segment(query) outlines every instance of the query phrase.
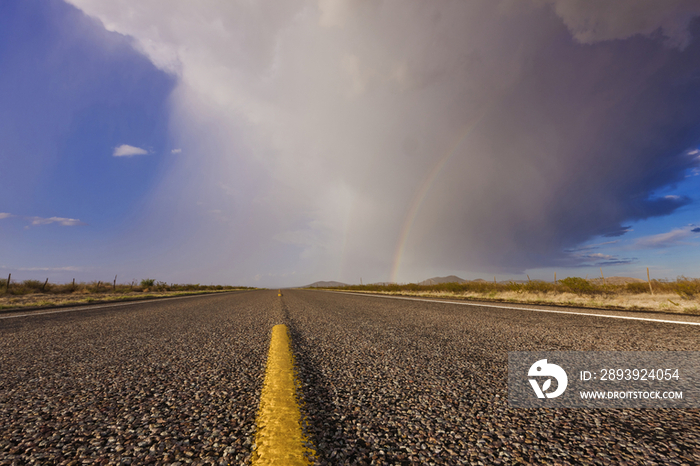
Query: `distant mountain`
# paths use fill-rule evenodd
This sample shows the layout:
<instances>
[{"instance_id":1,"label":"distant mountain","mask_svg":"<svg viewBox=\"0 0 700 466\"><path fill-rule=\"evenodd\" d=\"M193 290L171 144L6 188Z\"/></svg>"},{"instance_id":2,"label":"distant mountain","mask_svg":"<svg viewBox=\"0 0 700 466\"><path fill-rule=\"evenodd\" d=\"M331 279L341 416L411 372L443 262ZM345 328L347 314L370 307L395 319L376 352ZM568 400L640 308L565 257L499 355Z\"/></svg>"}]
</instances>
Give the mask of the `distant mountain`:
<instances>
[{"instance_id":1,"label":"distant mountain","mask_svg":"<svg viewBox=\"0 0 700 466\"><path fill-rule=\"evenodd\" d=\"M336 287L340 287L349 286L346 284L341 282L333 281L318 281L306 286L307 288L310 287L325 288Z\"/></svg>"},{"instance_id":2,"label":"distant mountain","mask_svg":"<svg viewBox=\"0 0 700 466\"><path fill-rule=\"evenodd\" d=\"M443 277L434 277L423 281L418 284L421 285L430 285L446 283L466 283L466 280L465 280L453 275Z\"/></svg>"}]
</instances>

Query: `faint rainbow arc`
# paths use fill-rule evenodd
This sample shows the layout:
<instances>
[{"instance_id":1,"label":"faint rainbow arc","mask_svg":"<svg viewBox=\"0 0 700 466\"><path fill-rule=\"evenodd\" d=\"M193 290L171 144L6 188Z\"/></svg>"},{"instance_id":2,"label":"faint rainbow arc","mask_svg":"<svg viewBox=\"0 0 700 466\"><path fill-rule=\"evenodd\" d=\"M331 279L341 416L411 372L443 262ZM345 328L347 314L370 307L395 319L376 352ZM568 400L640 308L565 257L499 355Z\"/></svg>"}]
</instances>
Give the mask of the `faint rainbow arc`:
<instances>
[{"instance_id":1,"label":"faint rainbow arc","mask_svg":"<svg viewBox=\"0 0 700 466\"><path fill-rule=\"evenodd\" d=\"M435 166L424 180L420 188L416 193L412 201L411 206L405 218L394 255L390 281L395 283L397 277L408 236L422 204L433 183L443 168L456 151L463 141L474 129L481 121L487 112L488 106L475 120L467 124L459 134L455 141L450 148Z\"/></svg>"}]
</instances>

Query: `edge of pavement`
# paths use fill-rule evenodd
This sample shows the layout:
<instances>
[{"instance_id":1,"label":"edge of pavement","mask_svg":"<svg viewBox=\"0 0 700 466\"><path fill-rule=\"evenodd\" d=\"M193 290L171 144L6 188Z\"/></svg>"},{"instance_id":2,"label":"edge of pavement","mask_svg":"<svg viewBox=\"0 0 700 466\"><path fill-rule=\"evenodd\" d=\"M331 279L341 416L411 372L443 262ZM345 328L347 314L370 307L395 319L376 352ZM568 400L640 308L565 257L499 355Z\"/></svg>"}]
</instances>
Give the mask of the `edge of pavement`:
<instances>
[{"instance_id":1,"label":"edge of pavement","mask_svg":"<svg viewBox=\"0 0 700 466\"><path fill-rule=\"evenodd\" d=\"M317 291L350 295L425 302L444 303L457 305L476 306L536 312L547 312L551 313L580 315L631 320L636 320L689 325L700 325L700 316L691 314L682 314L666 313L658 311L612 309L556 305L550 306L546 304L522 303L506 303L495 301L479 301L468 299L457 299L383 294L381 293L353 292L321 289ZM644 317L644 314L657 314L674 317L678 320L666 320ZM555 309L546 309L550 307L571 309L572 312ZM685 318L693 320L681 320Z\"/></svg>"},{"instance_id":2,"label":"edge of pavement","mask_svg":"<svg viewBox=\"0 0 700 466\"><path fill-rule=\"evenodd\" d=\"M96 306L122 304L135 304L143 302L149 302L161 300L214 295L248 292L258 290L242 290L218 291L214 291L195 293L188 293L186 292L172 296L158 296L138 297L78 303L72 303L43 306L20 307L0 309L0 315L9 313L28 312L47 310L58 310L72 308L79 308L91 306Z\"/></svg>"},{"instance_id":3,"label":"edge of pavement","mask_svg":"<svg viewBox=\"0 0 700 466\"><path fill-rule=\"evenodd\" d=\"M669 312L657 309L637 309L611 308L587 306L578 306L570 304L548 303L538 303L519 301L506 301L482 299L478 299L467 297L420 296L401 294L391 294L369 291L339 290L334 289L314 288L296 288L300 290L333 292L349 294L379 296L413 299L417 299L452 302L456 303L465 302L477 304L490 305L500 304L504 306L528 306L551 307L570 309L593 310L597 311L659 314L672 316L693 317L700 318L700 314L689 314Z\"/></svg>"}]
</instances>

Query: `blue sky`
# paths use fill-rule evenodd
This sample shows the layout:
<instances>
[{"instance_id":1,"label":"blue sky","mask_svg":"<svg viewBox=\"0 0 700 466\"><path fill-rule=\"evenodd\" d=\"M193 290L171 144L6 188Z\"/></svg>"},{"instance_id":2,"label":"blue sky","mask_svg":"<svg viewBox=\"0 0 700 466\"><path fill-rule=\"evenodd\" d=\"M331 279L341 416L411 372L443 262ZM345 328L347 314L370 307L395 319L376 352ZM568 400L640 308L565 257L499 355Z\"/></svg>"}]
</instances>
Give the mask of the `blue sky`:
<instances>
[{"instance_id":1,"label":"blue sky","mask_svg":"<svg viewBox=\"0 0 700 466\"><path fill-rule=\"evenodd\" d=\"M700 277L700 35L700 8L692 2L666 3L621 1L607 7L564 0L510 2L370 3L330 0L258 4L236 2L45 0L7 0L0 4L0 272L16 279L97 280L155 278L162 281L273 286L303 285L317 280L409 282L451 273L466 278L545 278L607 274L644 277L648 266L655 278Z\"/></svg>"},{"instance_id":2,"label":"blue sky","mask_svg":"<svg viewBox=\"0 0 700 466\"><path fill-rule=\"evenodd\" d=\"M129 38L105 31L98 21L88 18L73 7L58 1L29 1L25 2L3 2L0 6L0 105L1 154L3 168L0 172L0 211L13 215L0 223L3 240L2 265L21 275L45 275L45 271L29 274L19 273L22 268L48 268L48 272L65 267L99 268L99 263L90 257L110 245L142 203L162 169L163 158L171 155L168 134L168 98L175 84L175 78L158 69L144 56L134 51ZM113 157L114 148L127 143L147 149L148 154L131 157Z\"/></svg>"}]
</instances>

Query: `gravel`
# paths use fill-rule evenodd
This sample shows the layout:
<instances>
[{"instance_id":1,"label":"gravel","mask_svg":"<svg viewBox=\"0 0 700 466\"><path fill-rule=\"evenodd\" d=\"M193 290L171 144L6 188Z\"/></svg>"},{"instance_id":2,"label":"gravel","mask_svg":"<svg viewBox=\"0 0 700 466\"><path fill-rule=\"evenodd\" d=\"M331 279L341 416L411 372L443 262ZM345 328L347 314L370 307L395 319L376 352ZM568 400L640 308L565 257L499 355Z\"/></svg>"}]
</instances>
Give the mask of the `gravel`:
<instances>
[{"instance_id":1,"label":"gravel","mask_svg":"<svg viewBox=\"0 0 700 466\"><path fill-rule=\"evenodd\" d=\"M307 419L306 431L317 446L318 464L651 464L700 464L700 410L657 410L509 409L506 399L507 351L525 350L698 350L698 329L685 326L459 306L295 290L284 291L281 299L274 290L136 304L123 307L0 320L0 465L21 464L175 464L247 464L254 444L255 419L272 325L286 322L292 334Z\"/></svg>"},{"instance_id":2,"label":"gravel","mask_svg":"<svg viewBox=\"0 0 700 466\"><path fill-rule=\"evenodd\" d=\"M83 311L0 321L0 465L21 464L134 464L244 464L250 455L255 431L255 413L262 383L271 327L280 320L279 298L270 294L241 293L222 296L199 297L96 311Z\"/></svg>"},{"instance_id":3,"label":"gravel","mask_svg":"<svg viewBox=\"0 0 700 466\"><path fill-rule=\"evenodd\" d=\"M601 464L700 464L700 410L658 410L510 409L507 402L507 352L535 350L698 350L698 329L687 326L510 311L295 290L283 297L285 315L293 335L308 420L307 431L318 447L318 464Z\"/></svg>"}]
</instances>

